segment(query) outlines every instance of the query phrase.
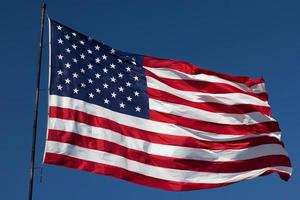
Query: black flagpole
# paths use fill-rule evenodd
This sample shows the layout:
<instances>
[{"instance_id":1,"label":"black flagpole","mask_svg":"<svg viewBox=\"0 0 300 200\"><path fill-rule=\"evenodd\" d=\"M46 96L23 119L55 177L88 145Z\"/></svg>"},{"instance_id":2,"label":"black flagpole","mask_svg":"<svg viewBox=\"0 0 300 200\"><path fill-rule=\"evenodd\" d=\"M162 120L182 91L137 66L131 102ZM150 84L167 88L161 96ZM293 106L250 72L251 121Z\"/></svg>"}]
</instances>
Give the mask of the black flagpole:
<instances>
[{"instance_id":1,"label":"black flagpole","mask_svg":"<svg viewBox=\"0 0 300 200\"><path fill-rule=\"evenodd\" d=\"M44 22L45 16L46 4L42 1L41 10L40 30L40 39L39 46L38 63L36 71L36 80L35 99L34 111L33 126L33 133L32 142L31 159L30 168L29 179L30 177L29 184L29 193L28 200L32 200L33 187L35 162L35 150L36 146L37 126L38 111L39 103L39 99L40 79L40 75L42 60L43 41L44 31Z\"/></svg>"}]
</instances>

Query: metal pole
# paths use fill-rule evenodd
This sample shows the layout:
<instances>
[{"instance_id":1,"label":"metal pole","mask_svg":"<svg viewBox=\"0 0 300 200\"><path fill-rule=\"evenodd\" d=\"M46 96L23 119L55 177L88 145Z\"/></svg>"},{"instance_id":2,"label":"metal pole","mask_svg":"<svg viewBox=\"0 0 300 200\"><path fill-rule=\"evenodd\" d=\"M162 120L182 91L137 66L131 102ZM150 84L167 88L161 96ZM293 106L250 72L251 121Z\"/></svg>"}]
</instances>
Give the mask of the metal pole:
<instances>
[{"instance_id":1,"label":"metal pole","mask_svg":"<svg viewBox=\"0 0 300 200\"><path fill-rule=\"evenodd\" d=\"M29 193L28 200L32 200L33 186L34 181L35 155L36 142L37 130L38 109L39 105L39 99L40 79L40 75L42 59L43 42L44 28L44 20L45 16L46 4L42 2L41 9L40 31L39 53L37 69L36 70L36 80L35 99L34 111L33 126L33 132L32 143L31 160L30 167L29 180Z\"/></svg>"}]
</instances>

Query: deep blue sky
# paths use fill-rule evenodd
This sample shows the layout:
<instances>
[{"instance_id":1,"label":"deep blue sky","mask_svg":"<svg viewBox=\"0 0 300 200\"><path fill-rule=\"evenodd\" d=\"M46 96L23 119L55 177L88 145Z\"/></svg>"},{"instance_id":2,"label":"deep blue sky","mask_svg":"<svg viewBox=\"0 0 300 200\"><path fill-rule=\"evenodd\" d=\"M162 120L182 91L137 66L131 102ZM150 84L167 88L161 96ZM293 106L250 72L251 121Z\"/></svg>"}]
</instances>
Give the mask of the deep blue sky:
<instances>
[{"instance_id":1,"label":"deep blue sky","mask_svg":"<svg viewBox=\"0 0 300 200\"><path fill-rule=\"evenodd\" d=\"M293 199L299 196L300 178L299 174L300 160L299 143L300 139L299 116L300 83L299 79L300 65L300 2L287 0L229 1L224 0L214 1L179 1L171 0L99 1L77 0L70 1L48 0L48 14L53 18L69 26L121 50L160 57L185 60L206 68L235 75L264 76L269 94L274 117L280 122L283 139L293 164L294 173L289 182L283 182L276 174L242 182L222 188L179 193L163 191L137 185L113 178L45 164L43 182L39 183L39 171L37 171L34 194L35 200L70 199L74 200L85 199L173 199L244 199L270 199L274 200ZM28 186L28 175L31 145L35 74L37 60L39 33L40 5L39 1L2 1L0 9L0 53L1 57L0 76L1 101L0 132L1 136L0 149L2 157L0 167L0 199L18 200L27 198ZM41 103L38 130L37 165L41 164L46 130L47 106L47 72L48 62L47 47L43 59ZM48 33L46 28L45 44Z\"/></svg>"}]
</instances>

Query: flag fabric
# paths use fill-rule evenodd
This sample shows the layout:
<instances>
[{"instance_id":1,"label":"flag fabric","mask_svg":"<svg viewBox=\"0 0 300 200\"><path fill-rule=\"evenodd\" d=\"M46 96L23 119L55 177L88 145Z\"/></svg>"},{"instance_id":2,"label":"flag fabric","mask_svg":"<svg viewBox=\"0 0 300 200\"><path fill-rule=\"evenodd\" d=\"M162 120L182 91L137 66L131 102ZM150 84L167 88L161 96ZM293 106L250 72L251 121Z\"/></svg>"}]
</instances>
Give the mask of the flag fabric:
<instances>
[{"instance_id":1,"label":"flag fabric","mask_svg":"<svg viewBox=\"0 0 300 200\"><path fill-rule=\"evenodd\" d=\"M44 159L45 163L58 165L100 174L108 175L147 186L168 190L179 191L218 187L276 172L283 180L288 180L292 171L291 164L281 139L281 133L277 121L272 118L263 79L226 75L201 68L187 62L158 58L123 52L91 38L49 18L50 60L49 105L48 128Z\"/></svg>"}]
</instances>

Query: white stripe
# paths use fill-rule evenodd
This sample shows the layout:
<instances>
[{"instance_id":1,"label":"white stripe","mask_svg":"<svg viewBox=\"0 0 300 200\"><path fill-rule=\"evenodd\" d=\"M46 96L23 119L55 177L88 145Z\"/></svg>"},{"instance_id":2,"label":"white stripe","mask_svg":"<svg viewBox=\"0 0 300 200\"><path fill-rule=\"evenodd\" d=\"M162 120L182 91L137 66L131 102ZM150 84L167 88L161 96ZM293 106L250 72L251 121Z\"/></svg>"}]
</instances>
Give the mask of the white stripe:
<instances>
[{"instance_id":1,"label":"white stripe","mask_svg":"<svg viewBox=\"0 0 300 200\"><path fill-rule=\"evenodd\" d=\"M147 81L147 85L150 89L151 88L164 91L184 99L195 102L212 102L224 104L229 105L246 104L250 104L262 106L269 106L268 102L263 101L255 97L249 95L238 93L216 94L211 94L198 92L184 91L176 89L165 84L151 77L147 76L146 77Z\"/></svg>"},{"instance_id":2,"label":"white stripe","mask_svg":"<svg viewBox=\"0 0 300 200\"><path fill-rule=\"evenodd\" d=\"M154 155L178 158L187 159L197 160L212 161L229 161L246 160L259 157L273 155L287 155L286 151L281 145L277 144L266 144L248 148L247 149L229 150L212 150L197 148L186 147L169 145L153 143L138 139L126 136L111 130L103 128L90 126L85 124L76 122L69 120L64 120L60 119L50 118L49 121L49 129L58 130L77 133L77 134L94 138L104 140L115 143L127 148L136 150L144 152L150 154Z\"/></svg>"},{"instance_id":3,"label":"white stripe","mask_svg":"<svg viewBox=\"0 0 300 200\"><path fill-rule=\"evenodd\" d=\"M256 93L262 93L266 92L265 85L264 83L260 83L249 87L244 84L239 83L231 81L229 81L213 75L199 74L194 75L167 68L153 68L144 66L147 70L160 77L181 80L196 80L214 83L224 83L235 87L244 91Z\"/></svg>"},{"instance_id":4,"label":"white stripe","mask_svg":"<svg viewBox=\"0 0 300 200\"><path fill-rule=\"evenodd\" d=\"M244 139L248 138L257 137L265 135L272 137L280 138L281 132L276 132L263 134L235 135L231 135L211 133L192 129L168 123L154 121L124 114L112 111L103 107L93 104L88 103L83 101L67 97L63 97L55 95L50 95L50 99L49 106L56 106L71 109L88 113L99 117L103 117L114 121L120 124L140 129L157 133L161 133L170 135L183 136L187 136L192 137L197 139L212 141L228 141Z\"/></svg>"},{"instance_id":5,"label":"white stripe","mask_svg":"<svg viewBox=\"0 0 300 200\"><path fill-rule=\"evenodd\" d=\"M220 113L216 113L203 110L187 106L180 104L176 104L167 102L163 102L155 99L149 99L149 107L150 109L179 116L210 122L221 124L244 125L255 124L263 122L274 121L276 121L274 119L268 116L263 115L259 112L253 112L245 114L240 114Z\"/></svg>"},{"instance_id":6,"label":"white stripe","mask_svg":"<svg viewBox=\"0 0 300 200\"><path fill-rule=\"evenodd\" d=\"M51 34L52 36L51 27L51 20L48 15L48 31L49 29L48 38L49 41L48 46L49 44L48 49L48 54L49 52L48 59L49 63L48 74L48 92L47 90L48 96L48 112L49 114L49 109L50 95L50 91L51 75L51 47L52 49L51 44ZM45 156L45 152L44 150L43 159L43 163L45 159L46 154ZM46 137L46 141L48 137L48 132L47 130ZM47 121L47 129L49 129L48 125L49 125ZM49 118L49 115L48 116Z\"/></svg>"},{"instance_id":7,"label":"white stripe","mask_svg":"<svg viewBox=\"0 0 300 200\"><path fill-rule=\"evenodd\" d=\"M217 183L234 182L245 179L253 178L263 173L268 170L273 169L282 171L286 173L291 173L291 168L281 166L264 168L262 169L237 173L219 173L199 172L166 168L154 166L149 165L135 161L127 159L118 155L112 154L106 152L84 148L77 146L64 143L55 142L51 141L47 141L46 148L46 152L64 155L80 159L94 162L104 164L115 166L130 171L152 177L166 180L182 182L197 183Z\"/></svg>"}]
</instances>

